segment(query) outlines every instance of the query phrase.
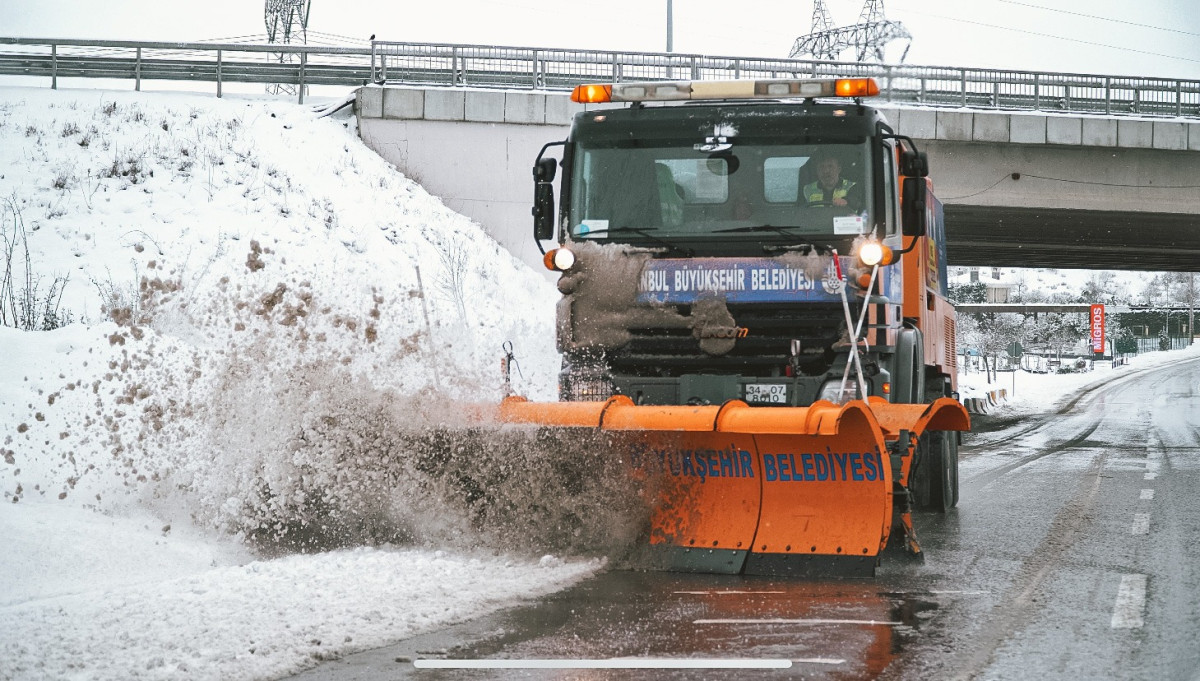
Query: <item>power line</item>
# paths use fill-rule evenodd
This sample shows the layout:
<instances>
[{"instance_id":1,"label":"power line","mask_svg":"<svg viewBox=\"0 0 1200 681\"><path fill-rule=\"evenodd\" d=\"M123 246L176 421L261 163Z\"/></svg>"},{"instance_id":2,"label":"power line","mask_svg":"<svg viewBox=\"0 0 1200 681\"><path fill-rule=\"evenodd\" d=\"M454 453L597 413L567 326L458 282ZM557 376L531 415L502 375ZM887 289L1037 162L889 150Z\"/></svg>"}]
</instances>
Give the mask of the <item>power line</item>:
<instances>
[{"instance_id":1,"label":"power line","mask_svg":"<svg viewBox=\"0 0 1200 681\"><path fill-rule=\"evenodd\" d=\"M1094 186L1145 189L1186 189L1190 190L1200 188L1200 185L1164 185L1117 183L1087 180L1081 180L1043 176L1021 172L1020 178L1031 178L1049 181ZM989 191L1006 180L1017 181L1013 174L1004 174L989 186L981 190L965 195L949 197L938 197L944 201L955 201L974 197Z\"/></svg>"},{"instance_id":2,"label":"power line","mask_svg":"<svg viewBox=\"0 0 1200 681\"><path fill-rule=\"evenodd\" d=\"M1036 36L1123 51L1196 63L1200 63L1200 59L1153 52L1066 37L1057 35L1038 32L958 18L912 10L900 10L903 12L985 27L1021 33Z\"/></svg>"},{"instance_id":3,"label":"power line","mask_svg":"<svg viewBox=\"0 0 1200 681\"><path fill-rule=\"evenodd\" d=\"M1141 23L1082 13L1020 2L1013 0L996 0L997 2L1064 14L1105 21L1121 24L1153 29L1185 35L1200 36L1200 33L1193 32Z\"/></svg>"}]
</instances>

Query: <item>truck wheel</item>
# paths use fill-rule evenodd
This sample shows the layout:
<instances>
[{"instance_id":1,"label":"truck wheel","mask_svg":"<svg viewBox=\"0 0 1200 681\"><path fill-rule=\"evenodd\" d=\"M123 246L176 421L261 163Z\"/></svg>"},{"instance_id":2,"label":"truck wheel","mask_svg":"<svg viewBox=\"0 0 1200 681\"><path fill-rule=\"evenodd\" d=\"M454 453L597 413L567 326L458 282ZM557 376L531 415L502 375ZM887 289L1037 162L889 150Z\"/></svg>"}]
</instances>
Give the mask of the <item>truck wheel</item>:
<instances>
[{"instance_id":1,"label":"truck wheel","mask_svg":"<svg viewBox=\"0 0 1200 681\"><path fill-rule=\"evenodd\" d=\"M955 439L952 433L933 431L923 435L918 442L916 467L913 471L910 486L913 492L915 504L919 508L941 512L946 512L956 504L957 472L957 449L953 444Z\"/></svg>"},{"instance_id":2,"label":"truck wheel","mask_svg":"<svg viewBox=\"0 0 1200 681\"><path fill-rule=\"evenodd\" d=\"M929 460L930 508L939 512L946 512L958 503L958 462L957 439L955 432L937 431L929 433L929 451L932 455Z\"/></svg>"},{"instance_id":3,"label":"truck wheel","mask_svg":"<svg viewBox=\"0 0 1200 681\"><path fill-rule=\"evenodd\" d=\"M917 329L902 329L899 334L893 367L893 395L891 402L913 404L925 402L925 384L924 379L925 371L923 357L923 338Z\"/></svg>"},{"instance_id":4,"label":"truck wheel","mask_svg":"<svg viewBox=\"0 0 1200 681\"><path fill-rule=\"evenodd\" d=\"M952 502L949 507L956 507L959 501L960 496L959 491L959 456L958 452L959 436L958 432L944 432L943 436L949 444L949 451L951 452L949 469L952 474L952 481L951 485L952 497Z\"/></svg>"}]
</instances>

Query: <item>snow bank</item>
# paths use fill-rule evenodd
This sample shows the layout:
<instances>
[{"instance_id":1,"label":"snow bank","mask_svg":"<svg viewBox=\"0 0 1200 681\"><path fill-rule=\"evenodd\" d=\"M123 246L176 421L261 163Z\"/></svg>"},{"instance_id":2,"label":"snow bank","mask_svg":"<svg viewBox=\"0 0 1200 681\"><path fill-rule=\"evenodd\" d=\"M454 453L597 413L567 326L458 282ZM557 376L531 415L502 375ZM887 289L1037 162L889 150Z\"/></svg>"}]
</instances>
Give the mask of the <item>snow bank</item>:
<instances>
[{"instance_id":1,"label":"snow bank","mask_svg":"<svg viewBox=\"0 0 1200 681\"><path fill-rule=\"evenodd\" d=\"M426 511L479 482L443 490L431 474L429 433L461 430L463 402L495 403L504 392L499 367L505 341L512 341L519 363L514 388L535 399L553 399L558 364L552 323L557 292L462 217L454 214L361 145L342 122L319 118L293 104L10 89L0 100L5 162L25 161L26 172L3 178L7 222L28 242L34 274L67 280L58 317L75 315L93 322L87 331L63 331L75 353L69 362L61 351L28 377L37 399L12 398L15 426L7 455L22 472L2 489L8 500L33 493L82 497L103 507L115 493L162 507L182 496L196 521L267 544L312 548L360 541L434 539L469 531L479 514L441 514L431 523ZM479 452L478 469L498 465L501 452ZM12 356L15 376L39 364ZM395 499L407 491L417 498L397 509Z\"/></svg>"},{"instance_id":2,"label":"snow bank","mask_svg":"<svg viewBox=\"0 0 1200 681\"><path fill-rule=\"evenodd\" d=\"M300 671L316 662L379 646L452 622L474 617L511 603L514 597L551 593L595 571L600 565L586 560L548 566L555 562L467 556L385 547L366 547L199 569L195 545L148 547L136 546L146 538L119 526L105 538L129 541L127 557L161 559L179 551L182 565L162 565L159 573L136 566L137 583L100 585L114 573L88 556L81 556L101 577L86 589L0 607L0 653L5 661L0 671L3 678L194 679L241 679L276 678ZM84 538L82 545L102 556L113 554L111 547L98 546ZM95 518L78 518L81 524L97 524Z\"/></svg>"}]
</instances>

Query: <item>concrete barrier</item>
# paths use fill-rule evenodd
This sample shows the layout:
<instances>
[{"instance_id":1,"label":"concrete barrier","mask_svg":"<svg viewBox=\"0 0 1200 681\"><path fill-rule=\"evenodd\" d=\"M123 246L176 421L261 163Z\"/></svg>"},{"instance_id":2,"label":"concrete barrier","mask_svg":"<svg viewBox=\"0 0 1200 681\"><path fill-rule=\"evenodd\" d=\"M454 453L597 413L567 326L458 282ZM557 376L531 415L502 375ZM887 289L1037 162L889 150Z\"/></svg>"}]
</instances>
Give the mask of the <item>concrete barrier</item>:
<instances>
[{"instance_id":1,"label":"concrete barrier","mask_svg":"<svg viewBox=\"0 0 1200 681\"><path fill-rule=\"evenodd\" d=\"M973 397L963 398L962 402L968 413L975 414L987 414L1007 400L1007 389L998 389L996 390L988 391L984 397Z\"/></svg>"}]
</instances>

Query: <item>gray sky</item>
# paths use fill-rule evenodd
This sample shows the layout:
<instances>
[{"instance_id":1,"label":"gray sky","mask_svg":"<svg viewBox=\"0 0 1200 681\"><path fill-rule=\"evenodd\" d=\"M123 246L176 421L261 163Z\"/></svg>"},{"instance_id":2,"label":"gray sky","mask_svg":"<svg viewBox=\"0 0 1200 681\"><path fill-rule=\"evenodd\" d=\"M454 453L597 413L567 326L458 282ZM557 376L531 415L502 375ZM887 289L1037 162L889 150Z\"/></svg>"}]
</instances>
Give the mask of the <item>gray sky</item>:
<instances>
[{"instance_id":1,"label":"gray sky","mask_svg":"<svg viewBox=\"0 0 1200 681\"><path fill-rule=\"evenodd\" d=\"M887 0L887 18L904 22L914 38L906 63L1200 79L1200 3L1187 0ZM454 0L385 2L313 0L310 30L365 40L373 33L381 40L443 42L647 51L665 50L665 0L607 0L603 3L574 0ZM263 35L263 0L208 0L199 3L174 0L105 0L102 12L94 0L1 0L0 5L0 36L61 37L187 41ZM675 51L736 56L786 57L794 39L810 30L812 1L788 2L781 0L675 0ZM840 25L856 22L861 0L826 0L834 19Z\"/></svg>"}]
</instances>

